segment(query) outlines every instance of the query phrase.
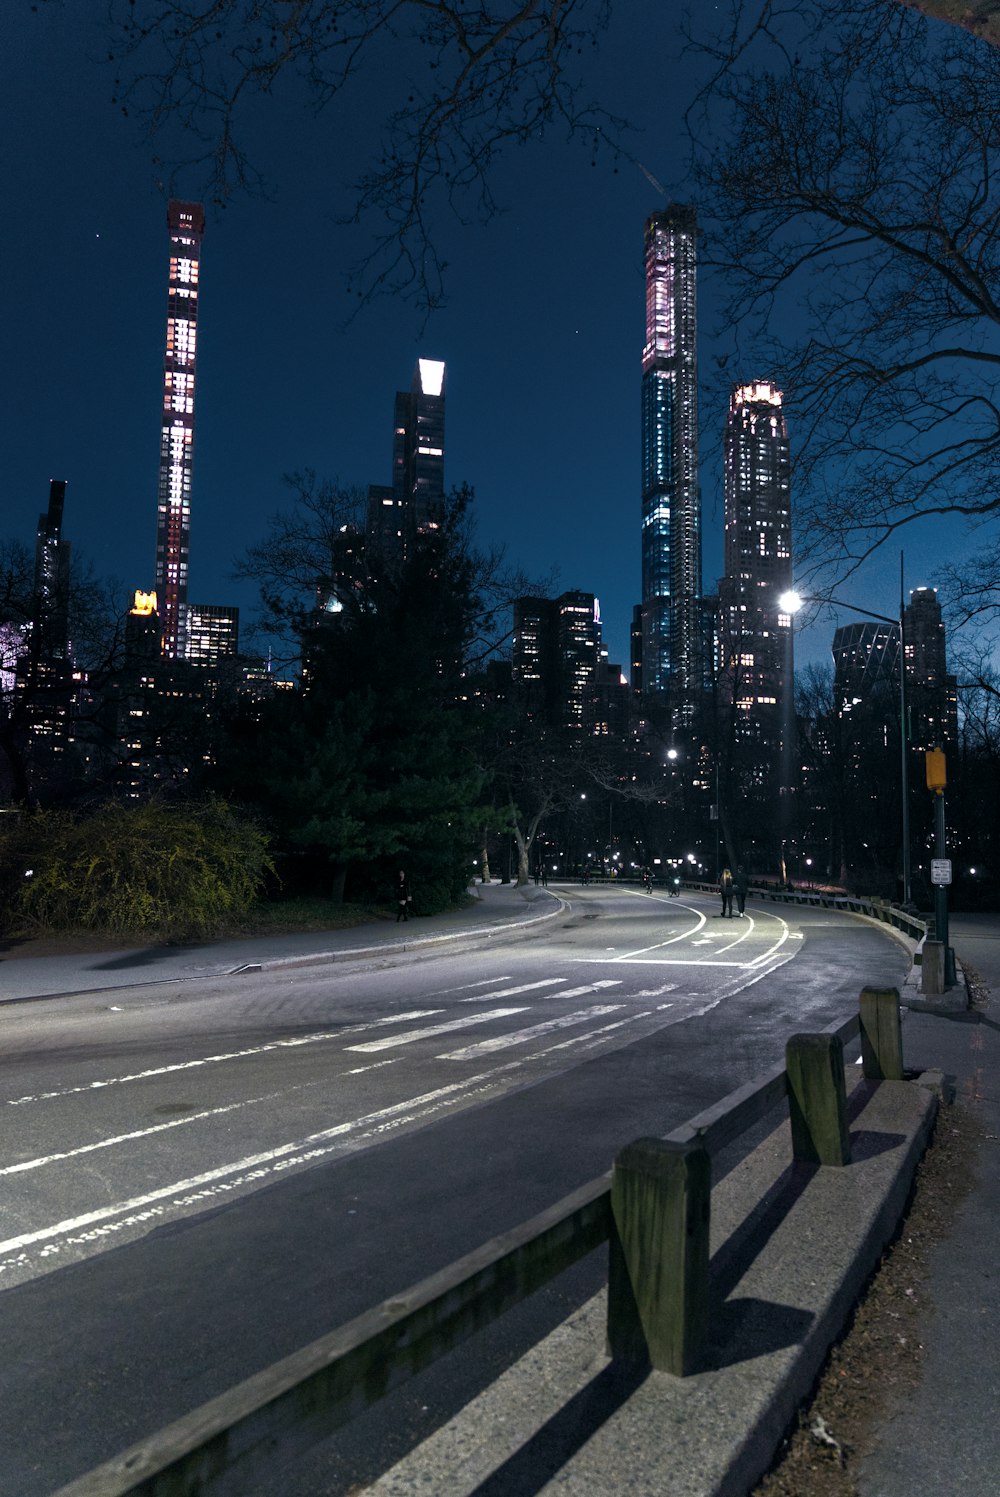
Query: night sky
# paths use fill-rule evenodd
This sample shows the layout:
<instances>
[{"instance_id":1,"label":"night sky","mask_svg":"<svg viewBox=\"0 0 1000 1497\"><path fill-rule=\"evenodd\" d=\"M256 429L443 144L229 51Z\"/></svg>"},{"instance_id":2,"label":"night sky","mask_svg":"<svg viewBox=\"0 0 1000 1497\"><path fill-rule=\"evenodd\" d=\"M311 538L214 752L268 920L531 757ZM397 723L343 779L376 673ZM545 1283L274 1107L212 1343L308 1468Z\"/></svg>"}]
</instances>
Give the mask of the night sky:
<instances>
[{"instance_id":1,"label":"night sky","mask_svg":"<svg viewBox=\"0 0 1000 1497\"><path fill-rule=\"evenodd\" d=\"M286 500L281 475L306 468L347 485L390 482L394 391L408 387L418 354L447 361L446 481L474 485L480 538L507 543L510 559L538 578L557 568L557 588L593 591L600 597L610 657L627 667L630 612L639 595L639 389L644 310L642 246L644 218L662 202L637 165L592 162L588 143L565 143L558 131L502 160L493 185L505 212L485 227L443 223L440 239L449 264L449 304L424 328L414 306L385 300L361 311L348 326L347 270L365 249L370 228L345 229L334 221L349 204L346 185L374 139L362 133L377 95L393 91L391 74L363 84L340 112L314 115L303 96L282 96L256 106L248 138L269 193L208 213L201 278L190 601L239 605L244 628L254 614L254 589L232 581L233 562ZM152 587L161 381L168 251L165 200L150 146L112 104L112 71L102 63L101 0L30 10L26 0L9 0L0 68L7 208L2 535L31 544L52 476L68 479L64 534L104 574L116 575L127 589ZM675 199L688 202L681 112L692 82L671 3L616 0L614 26L594 61L593 86L607 106L635 123L634 154ZM721 440L726 408L701 399L704 589L713 592L722 564ZM898 548L878 561L843 596L890 615L898 609ZM934 583L931 533L907 535L907 587ZM699 358L706 372L712 359L713 289L701 281ZM833 634L830 618L799 638L798 660L823 658ZM201 198L203 184L195 174L176 183L175 196ZM772 377L776 371L747 368L733 378Z\"/></svg>"}]
</instances>

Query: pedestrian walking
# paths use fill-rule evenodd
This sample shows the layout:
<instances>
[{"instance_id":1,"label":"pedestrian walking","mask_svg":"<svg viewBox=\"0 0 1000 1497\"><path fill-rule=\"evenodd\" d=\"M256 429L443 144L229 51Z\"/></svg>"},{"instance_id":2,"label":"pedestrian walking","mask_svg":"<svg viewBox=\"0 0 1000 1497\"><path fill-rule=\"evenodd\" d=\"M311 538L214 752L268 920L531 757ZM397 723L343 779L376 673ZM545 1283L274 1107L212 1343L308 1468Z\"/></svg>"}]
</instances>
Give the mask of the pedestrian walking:
<instances>
[{"instance_id":1,"label":"pedestrian walking","mask_svg":"<svg viewBox=\"0 0 1000 1497\"><path fill-rule=\"evenodd\" d=\"M748 890L748 877L743 865L738 865L733 884L739 916L744 916L746 899Z\"/></svg>"},{"instance_id":2,"label":"pedestrian walking","mask_svg":"<svg viewBox=\"0 0 1000 1497\"><path fill-rule=\"evenodd\" d=\"M408 909L412 901L406 872L402 869L398 871L395 886L395 894L397 905L397 924L400 920L408 921Z\"/></svg>"},{"instance_id":3,"label":"pedestrian walking","mask_svg":"<svg viewBox=\"0 0 1000 1497\"><path fill-rule=\"evenodd\" d=\"M722 907L721 916L732 918L732 908L734 884L731 870L726 866L722 871L719 882L719 886L722 902Z\"/></svg>"}]
</instances>

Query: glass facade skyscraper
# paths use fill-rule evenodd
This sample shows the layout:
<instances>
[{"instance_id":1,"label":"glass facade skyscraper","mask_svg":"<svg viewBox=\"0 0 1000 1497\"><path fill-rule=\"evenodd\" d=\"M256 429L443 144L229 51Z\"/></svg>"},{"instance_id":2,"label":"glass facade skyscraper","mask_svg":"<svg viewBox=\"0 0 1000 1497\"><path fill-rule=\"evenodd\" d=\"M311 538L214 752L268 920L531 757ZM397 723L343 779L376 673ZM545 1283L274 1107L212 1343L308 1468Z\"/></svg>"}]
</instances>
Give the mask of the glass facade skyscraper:
<instances>
[{"instance_id":1,"label":"glass facade skyscraper","mask_svg":"<svg viewBox=\"0 0 1000 1497\"><path fill-rule=\"evenodd\" d=\"M649 216L645 228L646 334L642 360L641 414L642 436L642 686L647 693L670 692L676 721L687 719L701 678L699 602L701 587L701 547L698 447L696 324L696 212L692 206L673 204Z\"/></svg>"},{"instance_id":2,"label":"glass facade skyscraper","mask_svg":"<svg viewBox=\"0 0 1000 1497\"><path fill-rule=\"evenodd\" d=\"M155 576L163 633L163 653L169 658L183 658L186 645L185 614L188 584L194 432L195 384L200 256L205 220L201 204L171 200L167 208L170 249L168 304L162 402Z\"/></svg>"},{"instance_id":3,"label":"glass facade skyscraper","mask_svg":"<svg viewBox=\"0 0 1000 1497\"><path fill-rule=\"evenodd\" d=\"M719 583L721 663L739 725L778 742L789 718L786 696L792 685L792 617L780 611L778 599L792 584L792 569L789 444L780 391L768 381L757 381L733 388L725 436L725 575Z\"/></svg>"}]
</instances>

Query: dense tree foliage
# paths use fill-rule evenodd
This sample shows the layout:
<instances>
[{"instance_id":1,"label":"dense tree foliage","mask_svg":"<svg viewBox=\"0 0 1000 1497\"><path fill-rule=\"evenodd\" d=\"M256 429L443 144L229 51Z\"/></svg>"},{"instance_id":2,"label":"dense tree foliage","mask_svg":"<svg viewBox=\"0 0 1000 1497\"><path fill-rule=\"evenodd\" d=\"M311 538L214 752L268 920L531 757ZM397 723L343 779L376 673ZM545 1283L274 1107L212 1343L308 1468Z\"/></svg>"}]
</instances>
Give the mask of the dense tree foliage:
<instances>
[{"instance_id":1,"label":"dense tree foliage","mask_svg":"<svg viewBox=\"0 0 1000 1497\"><path fill-rule=\"evenodd\" d=\"M484 562L471 543L469 525L470 490L452 494L437 526L415 536L403 562L385 566L365 550L360 532L348 560L337 542L343 510L337 490L309 484L299 491L299 504L272 522L273 541L252 548L245 565L263 584L268 611L297 641L302 668L302 689L282 694L264 709L249 706L233 717L220 751L214 779L230 793L259 807L285 848L325 863L328 888L336 895L387 890L396 867L407 870L418 910L438 909L461 895L468 884L483 814L480 798L487 772L476 750L476 712L469 700L467 669L481 648L484 621L497 604L484 601ZM317 603L333 595L337 602L333 611Z\"/></svg>"},{"instance_id":2,"label":"dense tree foliage","mask_svg":"<svg viewBox=\"0 0 1000 1497\"><path fill-rule=\"evenodd\" d=\"M0 834L0 857L5 893L6 923L45 929L97 931L109 935L182 939L211 936L247 912L261 892L271 867L264 834L245 818L235 816L224 803L170 804L153 801L137 805L110 800L88 814L48 810L4 818Z\"/></svg>"}]
</instances>

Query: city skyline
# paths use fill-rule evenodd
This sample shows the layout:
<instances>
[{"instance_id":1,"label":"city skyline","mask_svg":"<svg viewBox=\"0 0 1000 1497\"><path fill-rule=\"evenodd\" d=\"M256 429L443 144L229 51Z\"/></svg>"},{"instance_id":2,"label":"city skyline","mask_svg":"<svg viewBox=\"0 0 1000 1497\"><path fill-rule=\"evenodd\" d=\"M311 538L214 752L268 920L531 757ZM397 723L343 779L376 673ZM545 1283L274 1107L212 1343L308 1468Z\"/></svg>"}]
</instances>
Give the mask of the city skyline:
<instances>
[{"instance_id":1,"label":"city skyline","mask_svg":"<svg viewBox=\"0 0 1000 1497\"><path fill-rule=\"evenodd\" d=\"M232 581L233 563L287 499L281 475L307 469L363 490L384 469L386 400L421 355L444 360L449 370L449 482L471 482L482 543L506 543L511 560L540 582L558 565L553 592L582 588L599 596L610 657L628 662L630 613L641 592L638 528L641 510L640 419L635 352L643 337L642 224L663 205L636 164L590 166L589 152L553 141L500 162L495 186L506 212L486 226L449 227L450 304L423 326L413 307L381 301L350 316L345 274L363 242L316 202L315 176L341 181L334 138L308 133L302 118L284 113L262 131L259 155L275 191L209 213L210 289L199 324L199 408L191 544L190 595L239 608L247 625L258 601L250 585ZM18 218L8 252L17 259L19 295L11 310L7 405L14 441L5 448L2 476L7 534L31 545L40 494L52 475L68 479L66 528L79 552L122 581L125 604L135 588L152 589L158 389L162 384L163 193L138 134L109 106L110 80L95 60L95 33L83 18L54 9L18 19L6 66L5 105L13 156L12 194L30 209ZM639 10L626 2L602 48L601 71L610 106L628 116L630 98L652 96L664 70L680 81L680 41L673 21L652 19L655 45L636 56L630 29ZM722 573L724 401L708 402L702 393L700 429L704 577ZM652 111L638 149L645 168L683 199L684 149ZM898 599L895 553L843 591L892 614ZM943 547L907 533L907 585L931 585ZM719 299L702 285L699 356L711 375ZM575 254L539 254L539 245L556 244L572 222ZM833 622L824 619L812 655L828 662ZM755 364L728 370L736 378L781 377ZM512 412L498 441L498 398ZM800 659L810 659L809 638L796 627ZM98 388L105 417L97 419L90 392ZM65 104L56 112L45 103L53 88Z\"/></svg>"}]
</instances>

